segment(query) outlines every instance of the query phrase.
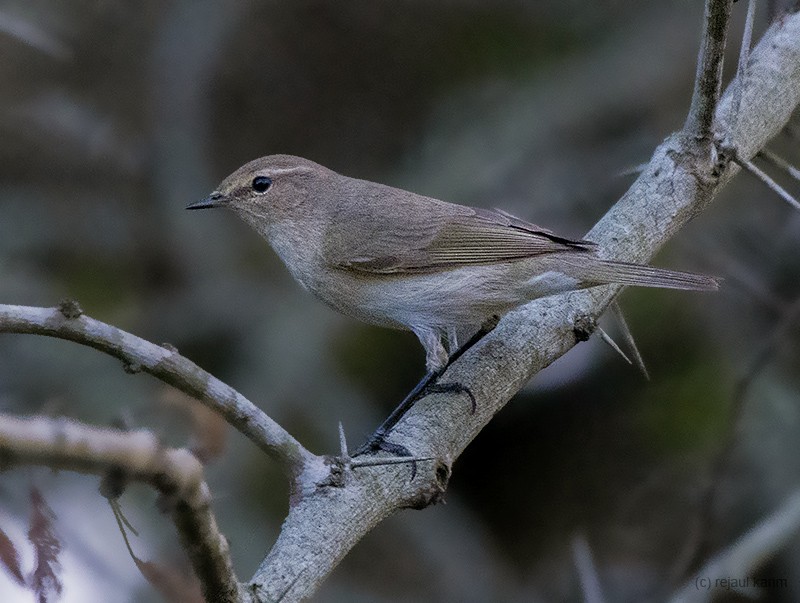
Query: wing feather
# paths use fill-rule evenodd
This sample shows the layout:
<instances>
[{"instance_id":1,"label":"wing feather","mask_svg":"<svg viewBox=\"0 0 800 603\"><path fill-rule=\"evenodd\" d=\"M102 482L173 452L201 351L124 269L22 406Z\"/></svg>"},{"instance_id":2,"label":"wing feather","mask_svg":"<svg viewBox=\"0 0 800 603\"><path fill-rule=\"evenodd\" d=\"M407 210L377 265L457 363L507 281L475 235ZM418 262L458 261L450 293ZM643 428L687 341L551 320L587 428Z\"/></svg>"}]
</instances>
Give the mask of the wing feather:
<instances>
[{"instance_id":1,"label":"wing feather","mask_svg":"<svg viewBox=\"0 0 800 603\"><path fill-rule=\"evenodd\" d=\"M334 267L368 273L387 274L431 272L469 265L512 261L554 252L591 250L596 244L587 241L562 238L545 229L500 210L490 210L447 203L377 184L357 180L359 192L368 191L369 208L351 202L353 191L342 191L342 201L327 231L325 257L327 262Z\"/></svg>"}]
</instances>

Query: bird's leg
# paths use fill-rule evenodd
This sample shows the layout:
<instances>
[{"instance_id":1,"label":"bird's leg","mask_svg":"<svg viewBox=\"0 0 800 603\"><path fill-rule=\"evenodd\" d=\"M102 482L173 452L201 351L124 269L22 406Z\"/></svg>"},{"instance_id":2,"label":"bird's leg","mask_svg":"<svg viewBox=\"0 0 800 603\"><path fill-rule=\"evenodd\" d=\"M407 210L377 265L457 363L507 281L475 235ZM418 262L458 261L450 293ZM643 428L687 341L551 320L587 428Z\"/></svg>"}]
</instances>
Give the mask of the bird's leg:
<instances>
[{"instance_id":1,"label":"bird's leg","mask_svg":"<svg viewBox=\"0 0 800 603\"><path fill-rule=\"evenodd\" d=\"M493 315L483 323L479 329L465 344L458 348L450 354L446 367L442 372L478 342L495 328L499 322L500 316ZM451 334L450 339L455 345L456 339L455 334Z\"/></svg>"},{"instance_id":2,"label":"bird's leg","mask_svg":"<svg viewBox=\"0 0 800 603\"><path fill-rule=\"evenodd\" d=\"M476 409L476 399L468 387L458 383L437 383L438 378L444 373L449 366L487 334L492 331L499 321L499 317L494 316L483 324L479 330L462 346L454 351L441 368L428 371L424 376L386 419L365 442L354 452L353 457L382 450L398 456L411 456L410 451L404 446L388 442L386 438L388 434L404 415L424 393L467 393L471 401L473 414ZM455 343L455 337L452 333L449 338L450 342ZM428 349L427 341L420 337ZM441 344L437 339L437 343L441 348Z\"/></svg>"},{"instance_id":3,"label":"bird's leg","mask_svg":"<svg viewBox=\"0 0 800 603\"><path fill-rule=\"evenodd\" d=\"M411 456L410 451L404 446L389 442L385 439L389 432L412 406L428 386L435 381L444 369L440 372L429 371L415 386L385 420L355 452L352 456L357 456L382 450L398 456Z\"/></svg>"}]
</instances>

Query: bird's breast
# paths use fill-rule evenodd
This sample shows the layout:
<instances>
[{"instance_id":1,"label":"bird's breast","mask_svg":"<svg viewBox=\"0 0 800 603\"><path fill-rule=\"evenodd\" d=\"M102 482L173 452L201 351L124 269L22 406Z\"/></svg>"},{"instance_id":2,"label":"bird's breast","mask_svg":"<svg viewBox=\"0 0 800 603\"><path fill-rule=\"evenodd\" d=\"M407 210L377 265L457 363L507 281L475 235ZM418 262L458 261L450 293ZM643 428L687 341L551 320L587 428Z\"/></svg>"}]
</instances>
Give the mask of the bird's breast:
<instances>
[{"instance_id":1,"label":"bird's breast","mask_svg":"<svg viewBox=\"0 0 800 603\"><path fill-rule=\"evenodd\" d=\"M504 279L498 277L503 271L502 267L483 267L468 267L423 274L372 274L336 269L329 272L326 279L309 287L316 295L341 312L370 324L405 329L423 326L442 330L452 327L480 324L491 315L503 313L518 303L519 299L514 292L503 286Z\"/></svg>"}]
</instances>

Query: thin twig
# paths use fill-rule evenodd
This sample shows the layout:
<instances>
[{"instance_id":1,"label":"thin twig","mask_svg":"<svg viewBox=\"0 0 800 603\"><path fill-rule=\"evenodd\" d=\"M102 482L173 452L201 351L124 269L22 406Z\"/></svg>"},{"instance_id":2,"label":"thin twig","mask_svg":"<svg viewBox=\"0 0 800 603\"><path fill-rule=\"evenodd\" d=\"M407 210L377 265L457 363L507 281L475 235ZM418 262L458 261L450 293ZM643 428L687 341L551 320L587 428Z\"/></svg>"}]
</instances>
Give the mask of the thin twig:
<instances>
[{"instance_id":1,"label":"thin twig","mask_svg":"<svg viewBox=\"0 0 800 603\"><path fill-rule=\"evenodd\" d=\"M58 308L46 308L6 305L0 305L0 332L44 335L73 341L96 349L119 359L128 372L146 372L193 397L220 414L233 426L280 463L292 477L297 477L309 464L315 464L318 458L307 450L281 426L241 394L178 353L171 345L159 346L115 327L86 316L75 302L65 302Z\"/></svg>"},{"instance_id":2,"label":"thin twig","mask_svg":"<svg viewBox=\"0 0 800 603\"><path fill-rule=\"evenodd\" d=\"M219 530L211 506L211 496L203 475L202 465L188 450L165 448L152 433L144 431L132 432L89 426L72 420L41 418L20 418L9 415L0 415L0 453L5 463L36 465L104 476L111 471L123 473L125 479L147 483L159 491L168 502L167 506L193 568L201 583L206 600L232 603L246 600L234 572L227 541Z\"/></svg>"},{"instance_id":3,"label":"thin twig","mask_svg":"<svg viewBox=\"0 0 800 603\"><path fill-rule=\"evenodd\" d=\"M733 92L732 123L729 130L735 130L736 124L736 120L738 119L747 72L750 52L752 43L752 34L756 3L756 0L749 0L747 13L737 68L736 84Z\"/></svg>"},{"instance_id":4,"label":"thin twig","mask_svg":"<svg viewBox=\"0 0 800 603\"><path fill-rule=\"evenodd\" d=\"M750 161L736 156L732 159L740 166L763 182L769 188L774 192L782 199L796 209L800 210L800 202L796 199L787 191L776 182L767 174Z\"/></svg>"},{"instance_id":5,"label":"thin twig","mask_svg":"<svg viewBox=\"0 0 800 603\"><path fill-rule=\"evenodd\" d=\"M684 130L698 139L708 138L711 134L715 112L720 99L723 61L732 4L733 0L705 0L704 25L691 104Z\"/></svg>"}]
</instances>

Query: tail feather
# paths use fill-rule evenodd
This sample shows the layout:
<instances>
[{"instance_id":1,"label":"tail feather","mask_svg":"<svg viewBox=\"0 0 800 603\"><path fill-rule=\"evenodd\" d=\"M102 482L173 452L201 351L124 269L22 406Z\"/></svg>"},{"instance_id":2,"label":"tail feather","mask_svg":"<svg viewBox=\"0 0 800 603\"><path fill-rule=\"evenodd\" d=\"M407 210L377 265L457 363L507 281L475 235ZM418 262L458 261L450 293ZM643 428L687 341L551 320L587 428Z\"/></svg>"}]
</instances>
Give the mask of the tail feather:
<instances>
[{"instance_id":1,"label":"tail feather","mask_svg":"<svg viewBox=\"0 0 800 603\"><path fill-rule=\"evenodd\" d=\"M578 261L577 257L573 267L584 273L579 277L587 283L598 284L617 284L650 287L704 291L715 291L719 289L720 279L701 274L663 269L645 265L605 260L594 258L588 262L585 256Z\"/></svg>"}]
</instances>

